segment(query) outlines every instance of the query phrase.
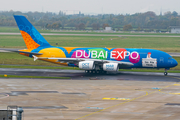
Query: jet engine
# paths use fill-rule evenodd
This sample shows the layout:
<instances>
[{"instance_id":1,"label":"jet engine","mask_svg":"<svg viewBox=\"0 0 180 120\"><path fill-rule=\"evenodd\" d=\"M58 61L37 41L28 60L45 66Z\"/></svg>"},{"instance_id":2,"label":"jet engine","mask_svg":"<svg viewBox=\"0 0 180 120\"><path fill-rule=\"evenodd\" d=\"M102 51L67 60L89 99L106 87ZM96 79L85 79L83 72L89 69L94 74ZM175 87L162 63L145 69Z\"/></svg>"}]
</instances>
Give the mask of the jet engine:
<instances>
[{"instance_id":1,"label":"jet engine","mask_svg":"<svg viewBox=\"0 0 180 120\"><path fill-rule=\"evenodd\" d=\"M103 65L103 69L104 71L108 71L117 72L119 69L118 63L104 63Z\"/></svg>"},{"instance_id":2,"label":"jet engine","mask_svg":"<svg viewBox=\"0 0 180 120\"><path fill-rule=\"evenodd\" d=\"M95 66L94 61L82 61L84 62L79 62L79 67L80 69L89 70L94 70L95 68Z\"/></svg>"}]
</instances>

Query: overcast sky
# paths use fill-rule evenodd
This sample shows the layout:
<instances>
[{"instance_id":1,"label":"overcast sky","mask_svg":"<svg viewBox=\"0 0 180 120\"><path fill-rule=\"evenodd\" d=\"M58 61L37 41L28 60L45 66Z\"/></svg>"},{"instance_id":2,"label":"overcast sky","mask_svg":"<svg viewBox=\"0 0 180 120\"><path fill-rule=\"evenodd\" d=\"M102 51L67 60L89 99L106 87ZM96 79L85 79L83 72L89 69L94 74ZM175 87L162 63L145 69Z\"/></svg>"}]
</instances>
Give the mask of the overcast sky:
<instances>
[{"instance_id":1,"label":"overcast sky","mask_svg":"<svg viewBox=\"0 0 180 120\"><path fill-rule=\"evenodd\" d=\"M127 14L125 13L132 14L142 12L150 11L154 11L156 14L160 14L161 9L162 7L162 13L169 11L174 12L172 11L177 11L180 15L180 0L0 0L0 11L9 11L9 10L26 12L31 11L35 11L44 12L48 11L49 12L54 12L58 13L60 10L66 12L69 14L74 13L78 13L78 11L81 11L81 13L90 14L111 14L109 13L118 14Z\"/></svg>"}]
</instances>

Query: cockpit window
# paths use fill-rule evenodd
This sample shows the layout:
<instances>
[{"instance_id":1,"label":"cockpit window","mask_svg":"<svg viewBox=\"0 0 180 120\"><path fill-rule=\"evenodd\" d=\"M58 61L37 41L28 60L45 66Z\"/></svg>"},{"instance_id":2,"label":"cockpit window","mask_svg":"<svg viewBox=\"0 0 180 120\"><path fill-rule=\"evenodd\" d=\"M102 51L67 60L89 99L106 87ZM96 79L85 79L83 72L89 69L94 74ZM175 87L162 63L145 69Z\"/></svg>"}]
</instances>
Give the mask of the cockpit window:
<instances>
[{"instance_id":1,"label":"cockpit window","mask_svg":"<svg viewBox=\"0 0 180 120\"><path fill-rule=\"evenodd\" d=\"M167 58L170 59L172 59L172 57Z\"/></svg>"}]
</instances>

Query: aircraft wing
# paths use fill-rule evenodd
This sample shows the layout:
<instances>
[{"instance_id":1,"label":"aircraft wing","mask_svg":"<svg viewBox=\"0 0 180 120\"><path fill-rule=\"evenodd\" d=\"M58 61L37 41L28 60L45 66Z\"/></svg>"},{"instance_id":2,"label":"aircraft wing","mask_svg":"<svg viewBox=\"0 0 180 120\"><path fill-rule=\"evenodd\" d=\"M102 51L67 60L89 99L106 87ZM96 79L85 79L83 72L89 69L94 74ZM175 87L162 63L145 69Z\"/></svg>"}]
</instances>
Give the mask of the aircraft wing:
<instances>
[{"instance_id":1,"label":"aircraft wing","mask_svg":"<svg viewBox=\"0 0 180 120\"><path fill-rule=\"evenodd\" d=\"M129 67L135 64L132 63L130 62L113 61L109 60L92 59L78 58L56 58L42 57L37 57L33 55L34 59L34 61L38 59L46 59L57 60L59 62L64 62L65 63L66 62L74 64L77 64L78 62L85 61L94 61L96 65L97 64L110 63L117 63L121 66L119 67Z\"/></svg>"},{"instance_id":2,"label":"aircraft wing","mask_svg":"<svg viewBox=\"0 0 180 120\"><path fill-rule=\"evenodd\" d=\"M0 50L13 52L23 53L36 55L42 55L42 53L29 52L24 51L20 51L16 49L6 49L0 48Z\"/></svg>"}]
</instances>

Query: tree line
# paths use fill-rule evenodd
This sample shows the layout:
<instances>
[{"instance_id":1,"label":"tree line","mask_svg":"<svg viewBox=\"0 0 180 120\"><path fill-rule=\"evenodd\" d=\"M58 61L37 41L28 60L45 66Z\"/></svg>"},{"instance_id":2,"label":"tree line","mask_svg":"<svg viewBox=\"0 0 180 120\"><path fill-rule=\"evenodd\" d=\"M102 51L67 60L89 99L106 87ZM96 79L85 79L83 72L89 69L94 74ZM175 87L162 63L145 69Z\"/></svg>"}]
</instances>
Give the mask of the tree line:
<instances>
[{"instance_id":1,"label":"tree line","mask_svg":"<svg viewBox=\"0 0 180 120\"><path fill-rule=\"evenodd\" d=\"M110 14L86 15L82 14L67 15L61 11L58 14L50 12L31 12L23 13L19 11L14 11L10 10L12 11L0 11L0 26L16 26L15 19L14 21L13 15L25 15L32 24L36 26L41 26L42 28L49 29L69 29L84 30L88 28L95 30L99 30L109 26L113 28L113 30L121 30L122 28L126 31L131 30L134 28L135 30L140 31L146 29L152 30L157 29L169 29L170 26L180 26L180 16L176 11L172 12L168 11L162 15L157 15L153 12L151 11L143 13L138 13L130 15L128 14L125 15L121 14L118 15Z\"/></svg>"}]
</instances>

